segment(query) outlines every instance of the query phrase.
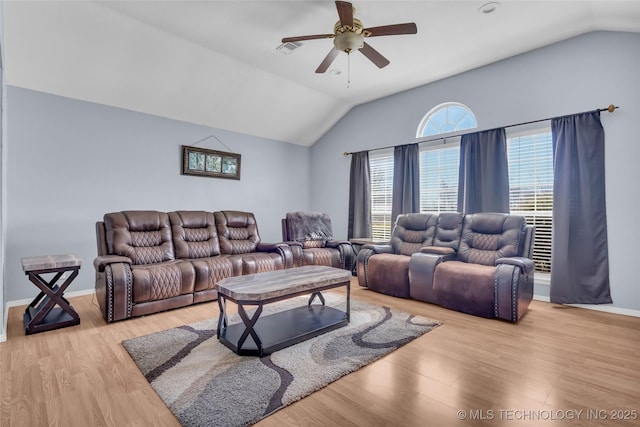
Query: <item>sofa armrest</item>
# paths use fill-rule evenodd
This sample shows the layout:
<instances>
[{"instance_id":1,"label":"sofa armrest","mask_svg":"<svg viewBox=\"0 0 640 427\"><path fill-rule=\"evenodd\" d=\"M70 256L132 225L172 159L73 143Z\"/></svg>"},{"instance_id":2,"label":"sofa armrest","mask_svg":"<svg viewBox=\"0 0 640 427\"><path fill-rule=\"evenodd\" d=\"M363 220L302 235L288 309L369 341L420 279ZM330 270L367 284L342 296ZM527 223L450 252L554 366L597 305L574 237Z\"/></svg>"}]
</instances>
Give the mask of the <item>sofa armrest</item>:
<instances>
[{"instance_id":1,"label":"sofa armrest","mask_svg":"<svg viewBox=\"0 0 640 427\"><path fill-rule=\"evenodd\" d=\"M350 271L354 272L356 254L354 250L351 242L347 240L327 240L325 246L325 247L330 248L334 248L339 250L342 263L342 268Z\"/></svg>"},{"instance_id":2,"label":"sofa armrest","mask_svg":"<svg viewBox=\"0 0 640 427\"><path fill-rule=\"evenodd\" d=\"M303 252L303 246L301 242L297 241L285 241L284 243L288 245L290 249L292 256L292 267L299 267L303 266L304 259Z\"/></svg>"},{"instance_id":3,"label":"sofa armrest","mask_svg":"<svg viewBox=\"0 0 640 427\"><path fill-rule=\"evenodd\" d=\"M443 255L419 252L411 255L409 266L409 294L411 298L432 303L437 303L433 295L433 288L434 276L436 268L440 263L456 259L455 250L453 253Z\"/></svg>"},{"instance_id":4,"label":"sofa armrest","mask_svg":"<svg viewBox=\"0 0 640 427\"><path fill-rule=\"evenodd\" d=\"M117 263L121 263L132 264L132 260L128 257L115 255L103 255L95 258L93 263L94 267L97 272L104 272L105 267L110 264Z\"/></svg>"},{"instance_id":5,"label":"sofa armrest","mask_svg":"<svg viewBox=\"0 0 640 427\"><path fill-rule=\"evenodd\" d=\"M350 242L346 240L327 240L325 244L326 247L333 248L337 248L341 245L347 245L351 246L351 242Z\"/></svg>"},{"instance_id":6,"label":"sofa armrest","mask_svg":"<svg viewBox=\"0 0 640 427\"><path fill-rule=\"evenodd\" d=\"M524 314L533 298L533 293L534 271L533 261L527 258L517 257L509 257L496 260L496 268L494 282L494 317L517 323Z\"/></svg>"},{"instance_id":7,"label":"sofa armrest","mask_svg":"<svg viewBox=\"0 0 640 427\"><path fill-rule=\"evenodd\" d=\"M423 253L438 255L455 255L456 253L455 249L449 247L439 246L428 246L420 248L420 252Z\"/></svg>"},{"instance_id":8,"label":"sofa armrest","mask_svg":"<svg viewBox=\"0 0 640 427\"><path fill-rule=\"evenodd\" d=\"M531 259L522 257L504 257L496 260L494 265L505 264L512 265L520 268L523 274L526 275L530 274L535 268L535 264Z\"/></svg>"},{"instance_id":9,"label":"sofa armrest","mask_svg":"<svg viewBox=\"0 0 640 427\"><path fill-rule=\"evenodd\" d=\"M393 247L390 245L386 245L366 244L368 245L363 245L361 249L368 249L372 251L372 252L376 254L380 254L384 253L393 254L394 252Z\"/></svg>"},{"instance_id":10,"label":"sofa armrest","mask_svg":"<svg viewBox=\"0 0 640 427\"><path fill-rule=\"evenodd\" d=\"M282 242L278 243L261 243L263 242L257 244L256 248L256 252L271 252L278 253L282 258L285 269L294 267L294 258L292 250L290 245L286 243Z\"/></svg>"}]
</instances>

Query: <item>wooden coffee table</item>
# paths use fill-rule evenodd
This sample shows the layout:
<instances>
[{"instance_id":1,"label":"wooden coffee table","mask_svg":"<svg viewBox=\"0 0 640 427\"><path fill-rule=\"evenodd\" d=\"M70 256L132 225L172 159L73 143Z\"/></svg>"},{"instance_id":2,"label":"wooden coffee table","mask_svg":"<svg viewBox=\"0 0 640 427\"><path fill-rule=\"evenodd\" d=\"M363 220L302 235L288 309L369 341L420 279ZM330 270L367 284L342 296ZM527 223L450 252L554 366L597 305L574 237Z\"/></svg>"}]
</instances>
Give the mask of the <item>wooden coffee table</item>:
<instances>
[{"instance_id":1,"label":"wooden coffee table","mask_svg":"<svg viewBox=\"0 0 640 427\"><path fill-rule=\"evenodd\" d=\"M350 319L350 284L351 272L337 268L321 266L305 266L290 269L259 273L223 279L216 284L220 312L218 322L217 337L226 346L239 355L262 356L319 335L325 332L347 325ZM306 294L311 294L306 305L260 317L264 305ZM322 291L343 286L347 289L346 307L344 311L333 307L326 306ZM236 303L242 323L229 324L226 304L228 300ZM251 317L246 310L247 307L255 307L255 311ZM312 304L317 297L321 304Z\"/></svg>"}]
</instances>

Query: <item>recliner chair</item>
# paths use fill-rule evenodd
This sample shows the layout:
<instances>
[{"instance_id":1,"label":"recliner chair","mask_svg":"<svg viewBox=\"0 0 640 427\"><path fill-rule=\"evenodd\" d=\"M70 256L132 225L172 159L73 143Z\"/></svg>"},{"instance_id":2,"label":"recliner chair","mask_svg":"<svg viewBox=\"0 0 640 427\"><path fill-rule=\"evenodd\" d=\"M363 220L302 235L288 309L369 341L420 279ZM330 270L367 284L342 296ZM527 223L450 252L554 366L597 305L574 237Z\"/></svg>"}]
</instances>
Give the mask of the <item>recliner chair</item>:
<instances>
[{"instance_id":1,"label":"recliner chair","mask_svg":"<svg viewBox=\"0 0 640 427\"><path fill-rule=\"evenodd\" d=\"M288 212L281 222L283 242L289 244L294 254L294 266L313 265L323 265L352 271L355 263L355 255L351 243L345 240L337 240L333 238L332 226L330 217L324 213L314 212L298 211L294 212Z\"/></svg>"}]
</instances>

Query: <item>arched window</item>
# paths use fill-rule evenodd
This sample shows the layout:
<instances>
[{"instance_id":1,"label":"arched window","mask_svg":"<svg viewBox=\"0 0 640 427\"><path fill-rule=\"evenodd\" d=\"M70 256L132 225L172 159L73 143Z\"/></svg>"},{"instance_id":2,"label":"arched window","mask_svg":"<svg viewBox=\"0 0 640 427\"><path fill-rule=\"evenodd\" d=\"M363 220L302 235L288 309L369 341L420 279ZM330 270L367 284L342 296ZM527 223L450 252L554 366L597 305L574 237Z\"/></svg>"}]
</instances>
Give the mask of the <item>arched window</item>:
<instances>
[{"instance_id":1,"label":"arched window","mask_svg":"<svg viewBox=\"0 0 640 427\"><path fill-rule=\"evenodd\" d=\"M454 102L448 102L439 105L431 109L422 119L417 129L416 137L420 138L462 130L477 128L477 121L474 114L468 107L463 104Z\"/></svg>"}]
</instances>

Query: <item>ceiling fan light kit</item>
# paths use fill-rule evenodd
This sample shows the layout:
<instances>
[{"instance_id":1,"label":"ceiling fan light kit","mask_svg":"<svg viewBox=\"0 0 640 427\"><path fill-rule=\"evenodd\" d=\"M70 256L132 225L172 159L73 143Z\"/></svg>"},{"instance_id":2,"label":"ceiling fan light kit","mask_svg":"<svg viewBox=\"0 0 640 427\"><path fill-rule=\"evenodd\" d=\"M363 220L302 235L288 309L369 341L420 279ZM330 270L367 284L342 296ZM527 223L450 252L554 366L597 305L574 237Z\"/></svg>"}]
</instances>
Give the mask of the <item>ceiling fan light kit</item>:
<instances>
[{"instance_id":1,"label":"ceiling fan light kit","mask_svg":"<svg viewBox=\"0 0 640 427\"><path fill-rule=\"evenodd\" d=\"M377 27L365 28L361 21L353 17L355 10L350 2L340 1L335 1L339 17L339 21L335 24L333 33L283 38L282 43L328 38L334 38L334 46L316 70L316 73L325 73L329 67L337 56L339 52L345 52L348 54L355 50L359 51L379 68L382 68L389 64L389 60L368 44L365 42L365 38L380 36L407 34L417 34L417 28L415 23L409 23L388 25Z\"/></svg>"}]
</instances>

